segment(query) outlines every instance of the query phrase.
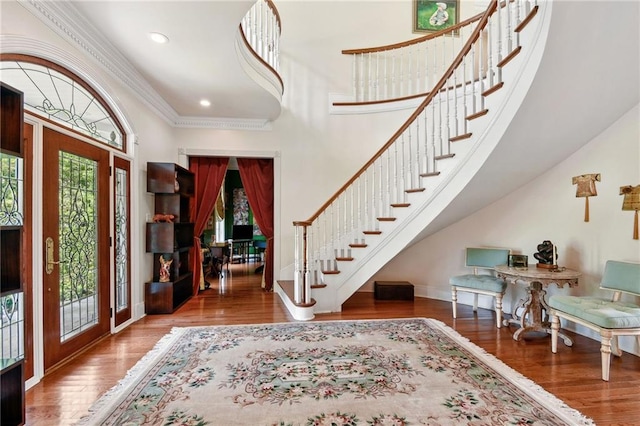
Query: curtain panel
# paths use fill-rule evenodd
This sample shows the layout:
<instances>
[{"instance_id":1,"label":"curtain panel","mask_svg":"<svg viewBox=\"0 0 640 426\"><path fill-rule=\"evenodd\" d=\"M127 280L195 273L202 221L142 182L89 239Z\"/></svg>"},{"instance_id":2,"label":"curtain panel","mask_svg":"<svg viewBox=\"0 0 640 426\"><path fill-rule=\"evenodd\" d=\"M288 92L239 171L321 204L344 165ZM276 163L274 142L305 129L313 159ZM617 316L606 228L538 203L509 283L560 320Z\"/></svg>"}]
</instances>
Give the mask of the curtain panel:
<instances>
[{"instance_id":1,"label":"curtain panel","mask_svg":"<svg viewBox=\"0 0 640 426\"><path fill-rule=\"evenodd\" d=\"M274 245L273 241L274 229L274 184L273 159L252 159L238 158L237 160L241 179L252 211L255 219L260 229L267 240L267 245L265 253L265 265L263 277L263 287L265 291L273 291L273 255Z\"/></svg>"},{"instance_id":2,"label":"curtain panel","mask_svg":"<svg viewBox=\"0 0 640 426\"><path fill-rule=\"evenodd\" d=\"M190 159L190 169L195 175L195 195L191 202L191 220L194 224L194 243L193 252L191 256L191 269L193 272L193 294L196 295L199 289L202 273L202 255L200 235L203 233L207 222L214 210L220 189L224 180L229 160L229 158L215 157L194 157Z\"/></svg>"}]
</instances>

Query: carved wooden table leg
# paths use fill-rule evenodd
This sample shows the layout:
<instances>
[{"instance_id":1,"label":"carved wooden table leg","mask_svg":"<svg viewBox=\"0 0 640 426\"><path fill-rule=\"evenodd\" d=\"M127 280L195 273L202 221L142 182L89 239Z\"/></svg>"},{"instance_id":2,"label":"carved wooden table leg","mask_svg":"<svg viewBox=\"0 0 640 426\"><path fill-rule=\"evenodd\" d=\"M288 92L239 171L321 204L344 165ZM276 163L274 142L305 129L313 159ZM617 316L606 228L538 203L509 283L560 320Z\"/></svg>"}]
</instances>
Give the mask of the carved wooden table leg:
<instances>
[{"instance_id":1,"label":"carved wooden table leg","mask_svg":"<svg viewBox=\"0 0 640 426\"><path fill-rule=\"evenodd\" d=\"M517 304L515 304L512 310L512 318L506 319L503 320L503 325L507 326L514 324L524 328L524 313L529 302L530 298L527 299L520 299ZM521 311L522 315L517 312Z\"/></svg>"},{"instance_id":2,"label":"carved wooden table leg","mask_svg":"<svg viewBox=\"0 0 640 426\"><path fill-rule=\"evenodd\" d=\"M547 313L549 308L545 299L546 292L543 288L542 282L532 281L528 286L529 296L524 311L522 314L521 328L516 331L513 336L513 340L521 340L524 333L531 332L541 332L551 334L551 324ZM573 342L568 336L561 332L558 332L558 336L562 338L564 342L567 346L572 346Z\"/></svg>"}]
</instances>

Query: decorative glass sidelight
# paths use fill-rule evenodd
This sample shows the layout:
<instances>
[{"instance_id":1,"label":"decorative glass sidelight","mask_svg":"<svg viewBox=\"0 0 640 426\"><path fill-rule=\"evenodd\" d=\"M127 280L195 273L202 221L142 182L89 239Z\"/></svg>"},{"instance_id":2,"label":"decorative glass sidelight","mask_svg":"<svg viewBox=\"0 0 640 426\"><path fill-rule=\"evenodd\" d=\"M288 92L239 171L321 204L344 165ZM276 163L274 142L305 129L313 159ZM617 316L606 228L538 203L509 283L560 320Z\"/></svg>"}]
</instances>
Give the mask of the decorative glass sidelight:
<instances>
[{"instance_id":1,"label":"decorative glass sidelight","mask_svg":"<svg viewBox=\"0 0 640 426\"><path fill-rule=\"evenodd\" d=\"M115 268L116 304L116 312L119 312L129 307L128 292L129 283L128 282L128 225L128 171L120 168L115 168L115 259L116 257Z\"/></svg>"},{"instance_id":2,"label":"decorative glass sidelight","mask_svg":"<svg viewBox=\"0 0 640 426\"><path fill-rule=\"evenodd\" d=\"M99 296L98 291L98 248L97 244L98 222L98 166L95 161L65 152L59 152L59 209L60 213L59 222L60 294L60 326L61 341L65 341L98 323Z\"/></svg>"},{"instance_id":3,"label":"decorative glass sidelight","mask_svg":"<svg viewBox=\"0 0 640 426\"><path fill-rule=\"evenodd\" d=\"M0 297L0 326L2 342L0 348L0 369L3 369L16 361L24 358L24 323L23 292L19 292Z\"/></svg>"},{"instance_id":4,"label":"decorative glass sidelight","mask_svg":"<svg viewBox=\"0 0 640 426\"><path fill-rule=\"evenodd\" d=\"M24 358L24 325L23 292L17 292L0 297L0 336L1 341L0 352L0 370L6 367L18 360ZM22 207L24 195L23 190L23 159L6 153L0 153L0 226L23 226L24 214Z\"/></svg>"},{"instance_id":5,"label":"decorative glass sidelight","mask_svg":"<svg viewBox=\"0 0 640 426\"><path fill-rule=\"evenodd\" d=\"M24 106L26 110L56 122L66 127L86 135L104 144L121 150L125 149L123 132L110 112L88 87L79 82L77 78L47 66L23 61L0 61L0 75L3 82L19 88L24 94Z\"/></svg>"},{"instance_id":6,"label":"decorative glass sidelight","mask_svg":"<svg viewBox=\"0 0 640 426\"><path fill-rule=\"evenodd\" d=\"M0 226L22 226L24 217L23 208L23 159L15 156L4 153L0 153Z\"/></svg>"}]
</instances>

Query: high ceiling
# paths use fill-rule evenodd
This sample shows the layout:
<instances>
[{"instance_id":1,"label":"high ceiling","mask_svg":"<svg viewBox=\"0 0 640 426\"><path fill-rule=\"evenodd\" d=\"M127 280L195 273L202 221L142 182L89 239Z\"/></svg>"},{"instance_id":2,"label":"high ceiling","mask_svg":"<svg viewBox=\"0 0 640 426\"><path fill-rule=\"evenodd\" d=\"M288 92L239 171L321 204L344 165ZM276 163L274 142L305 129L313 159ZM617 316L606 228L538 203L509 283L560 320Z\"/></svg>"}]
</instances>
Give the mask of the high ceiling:
<instances>
[{"instance_id":1,"label":"high ceiling","mask_svg":"<svg viewBox=\"0 0 640 426\"><path fill-rule=\"evenodd\" d=\"M44 2L43 6L50 9L90 43L129 81L130 86L140 97L153 104L169 121L178 122L187 119L207 120L232 119L266 121L276 118L280 111L280 102L249 78L240 65L235 50L235 40L241 20L255 2L251 0L214 0L210 1L90 1ZM160 32L168 37L169 43L157 44L149 38L150 32ZM208 99L212 104L207 108L200 105L200 99Z\"/></svg>"}]
</instances>

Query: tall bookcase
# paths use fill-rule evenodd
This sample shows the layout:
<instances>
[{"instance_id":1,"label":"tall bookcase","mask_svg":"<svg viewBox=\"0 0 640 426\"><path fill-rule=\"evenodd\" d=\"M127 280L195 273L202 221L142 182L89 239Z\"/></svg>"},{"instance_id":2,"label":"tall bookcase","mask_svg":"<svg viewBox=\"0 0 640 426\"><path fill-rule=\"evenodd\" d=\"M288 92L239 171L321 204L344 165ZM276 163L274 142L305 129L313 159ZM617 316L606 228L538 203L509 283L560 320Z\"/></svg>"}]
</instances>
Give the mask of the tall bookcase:
<instances>
[{"instance_id":1,"label":"tall bookcase","mask_svg":"<svg viewBox=\"0 0 640 426\"><path fill-rule=\"evenodd\" d=\"M190 263L190 250L193 246L194 225L190 220L190 200L194 195L195 177L192 172L176 164L149 162L147 166L147 191L155 194L155 216L162 215L161 221L146 224L146 251L153 254L153 276L151 281L145 284L145 313L150 314L163 314L172 313L190 298L193 292L192 273ZM161 280L161 256L164 262L170 262L168 281ZM169 215L173 218L169 221L165 221Z\"/></svg>"},{"instance_id":2,"label":"tall bookcase","mask_svg":"<svg viewBox=\"0 0 640 426\"><path fill-rule=\"evenodd\" d=\"M0 385L1 403L0 410L1 422L3 426L21 425L25 424L24 353L24 286L22 270L24 269L23 248L23 218L21 202L24 188L19 170L23 167L22 159L24 150L23 131L23 93L0 81L0 117L1 121L0 146L2 153L2 179L6 180L2 186L3 218L0 229L0 314L2 319L0 331Z\"/></svg>"}]
</instances>

